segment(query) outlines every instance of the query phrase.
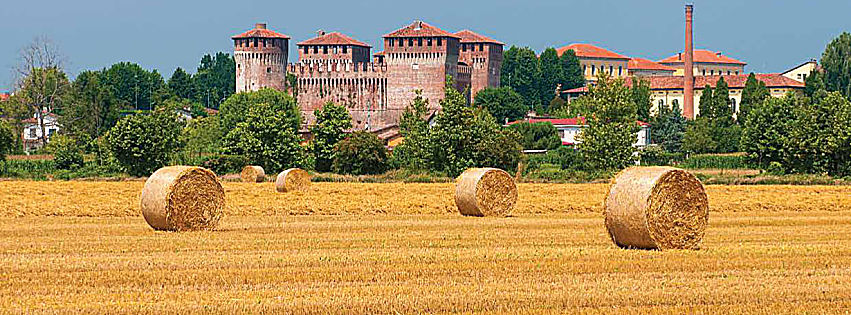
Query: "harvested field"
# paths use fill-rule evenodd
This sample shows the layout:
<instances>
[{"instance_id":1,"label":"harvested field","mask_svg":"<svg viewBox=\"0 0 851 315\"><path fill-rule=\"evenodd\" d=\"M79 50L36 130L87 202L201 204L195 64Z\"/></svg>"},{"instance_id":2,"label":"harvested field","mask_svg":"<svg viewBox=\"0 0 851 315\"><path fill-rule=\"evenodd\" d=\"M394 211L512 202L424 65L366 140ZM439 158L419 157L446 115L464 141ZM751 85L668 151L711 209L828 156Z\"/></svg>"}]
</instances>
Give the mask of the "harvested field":
<instances>
[{"instance_id":1,"label":"harvested field","mask_svg":"<svg viewBox=\"0 0 851 315\"><path fill-rule=\"evenodd\" d=\"M457 215L457 209L454 203L454 185L450 183L436 184L414 184L314 183L308 191L283 194L276 193L274 183L251 183L225 182L226 201L225 220L230 216L321 214L337 215L390 214L436 214ZM139 195L144 182L140 181L125 182L39 181L0 181L0 217L40 216L135 216L140 214ZM806 212L811 211L851 211L851 186L710 186L706 187L710 204L710 211L714 213L764 211ZM602 202L607 192L607 184L522 184L518 185L519 197L513 215L560 213L602 213Z\"/></svg>"},{"instance_id":2,"label":"harvested field","mask_svg":"<svg viewBox=\"0 0 851 315\"><path fill-rule=\"evenodd\" d=\"M458 215L260 216L224 218L219 231L177 233L152 231L140 216L95 218L67 217L0 218L0 309L10 313L42 311L64 313L185 313L189 312L256 313L342 312L347 313L473 312L592 313L842 313L851 308L851 211L714 213L700 251L642 251L618 249L611 243L598 213L523 215L511 218L471 218Z\"/></svg>"}]
</instances>

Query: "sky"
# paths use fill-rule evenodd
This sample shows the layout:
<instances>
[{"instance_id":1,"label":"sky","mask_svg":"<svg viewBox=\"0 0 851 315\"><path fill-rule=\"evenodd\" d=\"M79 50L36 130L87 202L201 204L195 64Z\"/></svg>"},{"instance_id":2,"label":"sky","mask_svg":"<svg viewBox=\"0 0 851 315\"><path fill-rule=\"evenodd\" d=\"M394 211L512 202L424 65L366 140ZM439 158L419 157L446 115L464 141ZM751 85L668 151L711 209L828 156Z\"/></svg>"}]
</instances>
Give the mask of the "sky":
<instances>
[{"instance_id":1,"label":"sky","mask_svg":"<svg viewBox=\"0 0 851 315\"><path fill-rule=\"evenodd\" d=\"M469 29L511 45L527 46L539 52L548 47L559 47L572 43L591 43L628 56L658 60L682 51L684 44L684 1L670 0L627 1L623 0L453 0L390 1L386 0L263 1L113 0L44 1L4 1L0 6L0 26L4 39L0 45L0 91L9 91L13 84L12 68L17 64L19 51L36 37L46 37L55 43L65 58L66 69L73 78L79 71L100 69L121 61L135 62L148 69L158 69L167 79L178 66L194 73L203 54L221 51L232 52L231 36L252 28L255 22L266 22L269 28L292 37L289 62L297 59L294 43L314 37L316 30L340 31L373 46L373 52L382 50L381 36L419 19L451 32ZM695 48L710 49L749 63L745 71L760 72L781 72L813 58L818 59L827 43L844 31L851 31L851 0L695 0Z\"/></svg>"}]
</instances>

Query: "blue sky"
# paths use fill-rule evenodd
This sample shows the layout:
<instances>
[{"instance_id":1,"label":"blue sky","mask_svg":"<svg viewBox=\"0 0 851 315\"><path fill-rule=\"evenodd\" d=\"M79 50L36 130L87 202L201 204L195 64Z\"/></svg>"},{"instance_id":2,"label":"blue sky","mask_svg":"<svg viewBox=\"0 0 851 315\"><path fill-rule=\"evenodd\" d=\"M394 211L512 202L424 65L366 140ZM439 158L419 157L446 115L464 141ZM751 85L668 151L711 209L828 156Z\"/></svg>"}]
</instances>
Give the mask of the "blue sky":
<instances>
[{"instance_id":1,"label":"blue sky","mask_svg":"<svg viewBox=\"0 0 851 315\"><path fill-rule=\"evenodd\" d=\"M295 42L312 37L317 29L344 32L381 50L380 36L418 19L452 32L468 28L512 45L528 46L538 51L550 46L558 47L575 42L592 43L626 55L659 60L683 49L683 1L669 0L628 1L604 0L448 1L444 0L418 1L264 1L92 0L64 1L48 0L44 1L5 1L0 7L0 26L4 39L0 47L0 90L9 90L18 51L36 36L47 36L57 44L67 59L67 69L72 76L84 69L99 69L120 61L134 61L149 69L157 69L167 77L179 66L193 73L203 53L231 50L230 36L251 28L255 22L267 22L270 28L291 36ZM695 47L717 50L748 63L747 71L778 72L812 58L818 58L827 42L844 31L851 31L851 0L808 1L774 0L695 0ZM291 63L295 47L291 47Z\"/></svg>"}]
</instances>

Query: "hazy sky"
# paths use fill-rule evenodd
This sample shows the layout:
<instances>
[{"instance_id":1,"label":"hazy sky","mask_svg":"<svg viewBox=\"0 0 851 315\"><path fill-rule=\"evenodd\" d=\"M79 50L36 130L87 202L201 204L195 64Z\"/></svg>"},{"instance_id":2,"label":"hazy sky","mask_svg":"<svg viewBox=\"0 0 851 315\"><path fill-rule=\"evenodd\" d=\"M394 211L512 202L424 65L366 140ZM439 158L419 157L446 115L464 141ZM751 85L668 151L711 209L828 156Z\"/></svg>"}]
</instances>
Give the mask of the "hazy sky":
<instances>
[{"instance_id":1,"label":"hazy sky","mask_svg":"<svg viewBox=\"0 0 851 315\"><path fill-rule=\"evenodd\" d=\"M550 46L558 47L575 42L593 43L622 54L658 60L683 50L684 1L670 0L622 1L612 0L535 0L513 1L502 0L472 1L461 0L377 1L362 0L334 1L269 1L89 0L67 1L46 0L42 1L4 1L0 6L0 29L4 38L0 47L0 91L10 89L12 81L11 69L17 61L18 51L36 36L47 36L57 44L67 59L67 69L72 76L85 69L99 69L120 61L136 62L147 68L158 69L167 79L178 66L194 72L203 53L232 50L230 36L252 28L255 22L267 22L270 28L293 37L293 43L312 37L317 29L343 32L374 46L373 52L381 49L380 36L419 19L452 32L468 28L511 45L528 46L538 51ZM828 42L843 31L851 31L851 0L806 1L796 0L695 0L695 47L717 50L748 63L747 72L779 72L811 58L818 58ZM291 44L290 62L294 61L295 46Z\"/></svg>"}]
</instances>

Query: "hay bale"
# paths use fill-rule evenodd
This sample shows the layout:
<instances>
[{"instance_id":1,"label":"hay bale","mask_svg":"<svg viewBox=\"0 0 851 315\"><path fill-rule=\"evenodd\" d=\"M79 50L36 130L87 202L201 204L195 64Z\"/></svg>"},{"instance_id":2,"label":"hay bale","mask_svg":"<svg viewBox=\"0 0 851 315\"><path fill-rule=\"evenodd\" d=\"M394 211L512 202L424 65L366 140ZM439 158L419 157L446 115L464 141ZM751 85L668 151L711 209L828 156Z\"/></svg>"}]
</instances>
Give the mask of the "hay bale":
<instances>
[{"instance_id":1,"label":"hay bale","mask_svg":"<svg viewBox=\"0 0 851 315\"><path fill-rule=\"evenodd\" d=\"M620 172L612 182L604 206L606 227L610 236L615 244L624 248L653 249L698 249L708 223L708 200L702 184L695 176L684 170L668 167L633 167Z\"/></svg>"},{"instance_id":2,"label":"hay bale","mask_svg":"<svg viewBox=\"0 0 851 315\"><path fill-rule=\"evenodd\" d=\"M308 172L299 168L290 168L278 174L275 183L276 190L280 192L301 191L307 189L311 183L311 177Z\"/></svg>"},{"instance_id":3,"label":"hay bale","mask_svg":"<svg viewBox=\"0 0 851 315\"><path fill-rule=\"evenodd\" d=\"M458 177L456 184L456 188L455 201L460 213L466 216L508 216L516 203L518 196L517 189L514 181L508 173L500 169L492 168L472 168L467 170Z\"/></svg>"},{"instance_id":4,"label":"hay bale","mask_svg":"<svg viewBox=\"0 0 851 315\"><path fill-rule=\"evenodd\" d=\"M263 168L259 166L248 165L243 168L241 172L241 182L247 182L252 183L261 182L265 181L265 172Z\"/></svg>"},{"instance_id":5,"label":"hay bale","mask_svg":"<svg viewBox=\"0 0 851 315\"><path fill-rule=\"evenodd\" d=\"M224 189L215 174L211 171L204 168L188 166L172 166L160 168L147 179L141 193L141 203L142 213L148 224L156 230L180 231L189 230L210 230L216 227L222 215L225 202Z\"/></svg>"}]
</instances>

